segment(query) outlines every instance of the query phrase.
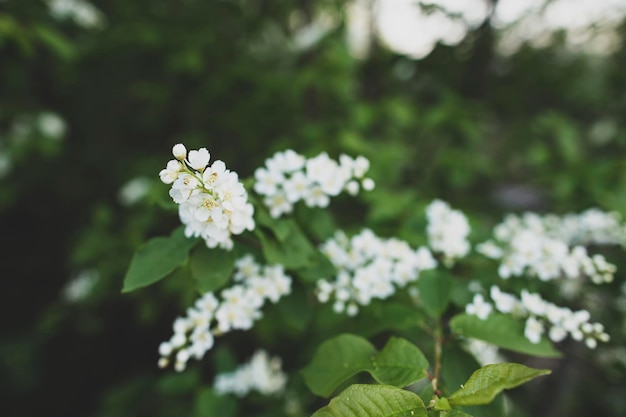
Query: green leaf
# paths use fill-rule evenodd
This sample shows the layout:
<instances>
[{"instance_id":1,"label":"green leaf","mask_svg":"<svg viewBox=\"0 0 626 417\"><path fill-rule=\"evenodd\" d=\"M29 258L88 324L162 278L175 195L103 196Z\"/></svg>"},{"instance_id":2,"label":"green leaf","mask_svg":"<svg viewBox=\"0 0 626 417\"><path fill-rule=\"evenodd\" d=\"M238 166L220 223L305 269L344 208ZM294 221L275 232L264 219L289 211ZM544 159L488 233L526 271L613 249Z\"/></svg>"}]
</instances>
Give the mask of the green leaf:
<instances>
[{"instance_id":1,"label":"green leaf","mask_svg":"<svg viewBox=\"0 0 626 417\"><path fill-rule=\"evenodd\" d=\"M327 257L322 254L319 250L315 250L315 252L309 257L310 263L309 265L297 271L298 276L305 282L314 283L321 279L330 279L337 275L337 270Z\"/></svg>"},{"instance_id":2,"label":"green leaf","mask_svg":"<svg viewBox=\"0 0 626 417\"><path fill-rule=\"evenodd\" d=\"M535 344L526 339L524 335L524 325L520 321L509 315L498 313L492 313L486 320L482 320L475 316L466 314L461 314L452 318L450 322L450 326L453 332L459 335L479 339L485 341L506 349L535 356L556 358L562 355L557 351L547 339L543 338L539 343Z\"/></svg>"},{"instance_id":3,"label":"green leaf","mask_svg":"<svg viewBox=\"0 0 626 417\"><path fill-rule=\"evenodd\" d=\"M182 227L177 229L168 237L156 237L141 245L134 255L124 280L124 284L122 292L129 292L137 289L157 282L169 274L182 264L186 262L190 249L199 241L196 239L189 239L185 237Z\"/></svg>"},{"instance_id":4,"label":"green leaf","mask_svg":"<svg viewBox=\"0 0 626 417\"><path fill-rule=\"evenodd\" d=\"M379 354L375 348L367 339L351 334L343 334L323 342L316 352L313 359L302 371L306 383L315 394L322 396L329 396L342 383L352 376L363 371L369 372L379 383L397 386L406 386L427 376L426 371L428 363L422 352L414 345L404 339L392 337Z\"/></svg>"},{"instance_id":5,"label":"green leaf","mask_svg":"<svg viewBox=\"0 0 626 417\"><path fill-rule=\"evenodd\" d=\"M330 402L327 406L320 409L311 416L314 417L428 417L427 411L420 397L413 393L396 387L385 385L370 385L356 384L350 386Z\"/></svg>"},{"instance_id":6,"label":"green leaf","mask_svg":"<svg viewBox=\"0 0 626 417\"><path fill-rule=\"evenodd\" d=\"M417 286L420 296L420 300L424 308L429 315L435 318L439 318L448 306L451 290L451 277L446 271L424 271L417 282Z\"/></svg>"},{"instance_id":7,"label":"green leaf","mask_svg":"<svg viewBox=\"0 0 626 417\"><path fill-rule=\"evenodd\" d=\"M200 293L204 293L217 290L223 287L230 279L234 269L237 255L234 251L228 251L221 249L210 249L204 245L200 245L191 252L190 259L191 274L196 284L196 288Z\"/></svg>"},{"instance_id":8,"label":"green leaf","mask_svg":"<svg viewBox=\"0 0 626 417\"><path fill-rule=\"evenodd\" d=\"M426 319L424 313L411 306L397 302L386 300L373 300L373 302L359 313L360 320L352 321L350 330L354 332L367 337L375 335L387 330L399 330L417 327Z\"/></svg>"},{"instance_id":9,"label":"green leaf","mask_svg":"<svg viewBox=\"0 0 626 417\"><path fill-rule=\"evenodd\" d=\"M59 57L65 59L71 59L76 56L76 51L74 45L59 32L54 30L49 27L40 25L35 27L34 31L39 38L44 43Z\"/></svg>"},{"instance_id":10,"label":"green leaf","mask_svg":"<svg viewBox=\"0 0 626 417\"><path fill-rule=\"evenodd\" d=\"M311 265L312 259L316 254L316 249L311 243L298 226L292 219L283 220L287 233L283 236L283 232L281 231L282 240L278 235L278 239L261 230L260 228L255 229L256 234L261 239L263 253L269 264L281 264L286 268L293 268L295 269Z\"/></svg>"},{"instance_id":11,"label":"green leaf","mask_svg":"<svg viewBox=\"0 0 626 417\"><path fill-rule=\"evenodd\" d=\"M319 346L312 360L302 371L307 386L317 395L327 397L343 382L352 376L360 372L371 368L373 358L377 352L374 346L364 338L350 334L342 334L326 341Z\"/></svg>"},{"instance_id":12,"label":"green leaf","mask_svg":"<svg viewBox=\"0 0 626 417\"><path fill-rule=\"evenodd\" d=\"M539 376L550 374L550 370L535 369L527 367L523 365L514 363L503 363L487 365L475 371L461 388L448 397L450 404L455 405L480 405L490 403L502 390L514 388L531 380Z\"/></svg>"},{"instance_id":13,"label":"green leaf","mask_svg":"<svg viewBox=\"0 0 626 417\"><path fill-rule=\"evenodd\" d=\"M271 231L272 233L279 241L284 242L290 234L291 230L291 225L288 223L294 221L290 219L276 219L272 218L265 208L261 207L255 210L255 221L258 226L263 226Z\"/></svg>"},{"instance_id":14,"label":"green leaf","mask_svg":"<svg viewBox=\"0 0 626 417\"><path fill-rule=\"evenodd\" d=\"M384 347L373 360L374 367L370 372L378 383L399 386L406 386L427 376L426 371L428 367L428 362L426 358L423 354L416 346L405 339L392 336Z\"/></svg>"},{"instance_id":15,"label":"green leaf","mask_svg":"<svg viewBox=\"0 0 626 417\"><path fill-rule=\"evenodd\" d=\"M236 403L233 397L216 394L211 388L203 388L196 397L195 407L196 413L199 417L213 417L217 416L222 417L234 417L236 414Z\"/></svg>"},{"instance_id":16,"label":"green leaf","mask_svg":"<svg viewBox=\"0 0 626 417\"><path fill-rule=\"evenodd\" d=\"M450 411L451 407L447 398L443 397L436 397L433 402L432 407L433 411ZM430 403L429 405L429 409L431 407Z\"/></svg>"}]
</instances>

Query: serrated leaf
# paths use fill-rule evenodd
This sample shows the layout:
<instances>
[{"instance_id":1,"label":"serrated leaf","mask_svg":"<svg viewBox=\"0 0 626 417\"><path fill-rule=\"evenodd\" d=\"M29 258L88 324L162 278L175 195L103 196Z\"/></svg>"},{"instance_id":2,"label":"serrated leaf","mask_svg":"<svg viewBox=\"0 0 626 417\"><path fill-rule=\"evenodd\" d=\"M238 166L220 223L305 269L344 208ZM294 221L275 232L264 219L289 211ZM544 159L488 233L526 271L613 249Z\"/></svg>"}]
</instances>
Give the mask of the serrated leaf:
<instances>
[{"instance_id":1,"label":"serrated leaf","mask_svg":"<svg viewBox=\"0 0 626 417\"><path fill-rule=\"evenodd\" d=\"M137 250L132 259L124 280L124 284L122 292L129 292L134 290L157 282L169 274L182 264L186 262L190 250L198 241L198 239L189 239L185 237L182 228L178 228L168 237L158 237L150 240L144 244Z\"/></svg>"},{"instance_id":2,"label":"serrated leaf","mask_svg":"<svg viewBox=\"0 0 626 417\"><path fill-rule=\"evenodd\" d=\"M204 245L200 245L191 252L190 261L191 274L197 289L200 293L204 293L217 290L223 287L230 279L234 269L237 255L234 251L228 251L221 249L210 249Z\"/></svg>"},{"instance_id":3,"label":"serrated leaf","mask_svg":"<svg viewBox=\"0 0 626 417\"><path fill-rule=\"evenodd\" d=\"M414 345L404 339L392 337L380 352L365 338L350 334L342 334L326 341L320 345L312 360L302 371L307 386L316 394L322 396L329 396L342 383L352 376L364 371L369 373L380 383L397 386L406 386L427 376L426 371L428 363L422 352Z\"/></svg>"},{"instance_id":4,"label":"serrated leaf","mask_svg":"<svg viewBox=\"0 0 626 417\"><path fill-rule=\"evenodd\" d=\"M385 385L370 385L356 384L350 386L330 402L327 406L320 409L311 416L314 417L428 417L427 411L420 397L413 393L396 387Z\"/></svg>"},{"instance_id":5,"label":"serrated leaf","mask_svg":"<svg viewBox=\"0 0 626 417\"><path fill-rule=\"evenodd\" d=\"M420 296L420 300L424 308L429 315L435 318L439 318L448 306L451 290L451 277L444 271L434 270L436 271L424 271L417 282L417 286Z\"/></svg>"},{"instance_id":6,"label":"serrated leaf","mask_svg":"<svg viewBox=\"0 0 626 417\"><path fill-rule=\"evenodd\" d=\"M485 341L506 349L535 356L556 358L562 355L557 351L547 339L543 338L540 342L535 344L526 339L524 335L524 325L512 316L499 313L492 313L486 320L482 320L475 316L466 314L461 314L452 318L450 322L450 326L453 332L459 335L479 339Z\"/></svg>"},{"instance_id":7,"label":"serrated leaf","mask_svg":"<svg viewBox=\"0 0 626 417\"><path fill-rule=\"evenodd\" d=\"M461 388L448 397L450 404L455 405L480 405L490 403L502 390L514 388L539 376L550 374L551 370L546 370L530 368L520 364L512 363L495 364L487 365L475 371Z\"/></svg>"}]
</instances>

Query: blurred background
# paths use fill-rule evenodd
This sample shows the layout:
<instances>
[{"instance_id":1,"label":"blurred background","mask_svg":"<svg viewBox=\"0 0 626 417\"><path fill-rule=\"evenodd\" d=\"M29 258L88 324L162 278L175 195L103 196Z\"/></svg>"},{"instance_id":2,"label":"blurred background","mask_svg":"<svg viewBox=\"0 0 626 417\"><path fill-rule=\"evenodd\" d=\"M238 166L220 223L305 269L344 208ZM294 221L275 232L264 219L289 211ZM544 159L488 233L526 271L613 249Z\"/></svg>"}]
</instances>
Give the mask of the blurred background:
<instances>
[{"instance_id":1,"label":"blurred background","mask_svg":"<svg viewBox=\"0 0 626 417\"><path fill-rule=\"evenodd\" d=\"M273 0L0 0L0 251L2 258L0 378L4 416L207 416L195 400L197 387L212 381L199 364L181 375L156 368L158 343L170 336L171 322L195 296L173 280L130 294L120 294L124 273L136 247L150 237L168 234L179 223L157 174L171 156L171 145L182 142L192 149L204 147L245 178L276 151L291 148L310 157L322 151L368 156L378 188L359 201L333 206L348 228L366 225L385 235L412 239L423 230L419 211L435 197L465 210L483 235L508 212L535 211L561 214L596 207L626 214L626 0ZM594 352L572 348L562 363L562 377L527 390L521 416L626 416L625 376L626 288L618 268L616 283L582 295L580 301L612 334L612 343ZM620 249L606 257L625 272Z\"/></svg>"}]
</instances>

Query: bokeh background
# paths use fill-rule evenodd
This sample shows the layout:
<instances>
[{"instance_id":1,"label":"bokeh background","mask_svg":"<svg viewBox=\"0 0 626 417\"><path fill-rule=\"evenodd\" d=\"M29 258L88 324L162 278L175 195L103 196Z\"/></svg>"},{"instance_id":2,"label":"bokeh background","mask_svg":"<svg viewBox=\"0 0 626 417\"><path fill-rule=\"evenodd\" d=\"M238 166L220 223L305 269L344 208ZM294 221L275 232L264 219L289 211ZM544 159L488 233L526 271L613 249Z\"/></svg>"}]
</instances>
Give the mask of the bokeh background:
<instances>
[{"instance_id":1,"label":"bokeh background","mask_svg":"<svg viewBox=\"0 0 626 417\"><path fill-rule=\"evenodd\" d=\"M182 374L156 369L158 343L169 336L171 322L194 296L173 280L135 293L121 295L122 279L135 248L149 237L167 234L179 223L158 176L174 143L183 142L190 148L204 147L246 178L275 151L290 148L312 157L321 151L368 156L378 188L358 202L333 206L348 228L365 224L385 234L411 239L423 229L416 213L435 197L466 211L483 234L507 212L531 210L561 214L596 207L626 214L626 1L622 0L273 0L48 0L0 0L0 250L2 265L0 296L0 389L4 416L91 416L106 417L205 416L196 399L197 388L212 381L200 365ZM612 343L596 351L569 347L558 377L522 392L521 416L626 416L625 288L619 271L615 283L582 295L580 302L612 333ZM622 249L606 255L619 265Z\"/></svg>"}]
</instances>

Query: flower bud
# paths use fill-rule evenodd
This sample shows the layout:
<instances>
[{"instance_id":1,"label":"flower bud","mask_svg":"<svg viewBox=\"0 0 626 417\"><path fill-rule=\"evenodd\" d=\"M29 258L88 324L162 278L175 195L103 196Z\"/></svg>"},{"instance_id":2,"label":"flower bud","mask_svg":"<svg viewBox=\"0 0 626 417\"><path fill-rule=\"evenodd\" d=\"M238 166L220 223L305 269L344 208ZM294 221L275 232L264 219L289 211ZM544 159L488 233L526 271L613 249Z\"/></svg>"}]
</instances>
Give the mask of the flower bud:
<instances>
[{"instance_id":1,"label":"flower bud","mask_svg":"<svg viewBox=\"0 0 626 417\"><path fill-rule=\"evenodd\" d=\"M180 143L175 145L174 146L172 150L173 155L176 159L181 160L181 161L185 159L187 155L187 151L184 145Z\"/></svg>"}]
</instances>

